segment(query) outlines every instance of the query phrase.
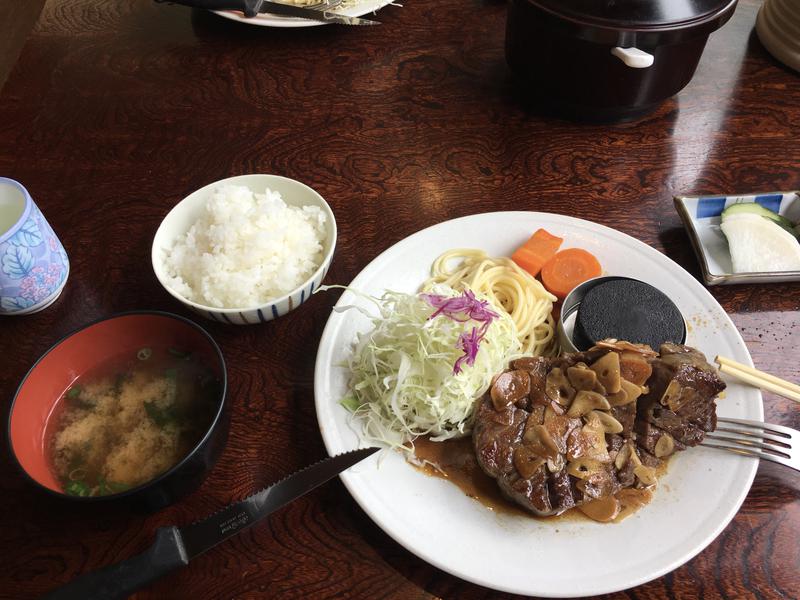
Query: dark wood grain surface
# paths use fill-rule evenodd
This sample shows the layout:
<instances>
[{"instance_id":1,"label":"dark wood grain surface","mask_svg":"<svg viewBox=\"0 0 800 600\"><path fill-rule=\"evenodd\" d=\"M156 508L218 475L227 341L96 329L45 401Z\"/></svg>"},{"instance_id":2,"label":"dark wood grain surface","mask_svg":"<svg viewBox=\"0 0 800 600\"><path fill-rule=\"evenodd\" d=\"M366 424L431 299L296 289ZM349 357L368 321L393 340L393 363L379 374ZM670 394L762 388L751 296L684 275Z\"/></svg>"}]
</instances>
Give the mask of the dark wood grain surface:
<instances>
[{"instance_id":1,"label":"dark wood grain surface","mask_svg":"<svg viewBox=\"0 0 800 600\"><path fill-rule=\"evenodd\" d=\"M144 1L48 0L0 94L0 174L23 181L64 243L73 265L69 281L58 302L36 316L0 319L0 400L6 408L27 368L58 338L89 321L124 310L148 308L189 314L159 286L150 268L149 249L160 219L186 194L214 180L241 173L275 173L299 179L322 193L337 215L340 237L328 282L347 283L380 252L417 230L453 217L495 210L542 210L577 216L613 227L656 247L699 279L699 267L671 200L674 194L799 189L800 180L800 78L771 59L752 32L759 1L742 0L733 19L710 39L697 73L687 88L639 121L616 125L582 125L536 114L518 96L503 57L505 3L417 0L380 10L381 27L278 29L240 25L207 13ZM262 326L239 327L203 322L224 350L229 369L232 426L225 453L200 489L168 509L149 516L69 506L41 495L23 480L4 451L0 467L0 598L33 598L79 574L138 553L151 543L156 526L187 523L326 455L315 418L312 382L316 347L336 294L315 295L301 310ZM335 480L138 594L137 598L484 598L504 596L443 573L398 545L371 521ZM793 598L800 596L800 475L785 468L762 463L752 489L736 518L708 548L671 574L608 599ZM757 367L796 382L800 379L800 284L709 287L741 331ZM765 393L766 419L800 429L800 409L789 401ZM0 36L16 30L12 20L0 23Z\"/></svg>"},{"instance_id":2,"label":"dark wood grain surface","mask_svg":"<svg viewBox=\"0 0 800 600\"><path fill-rule=\"evenodd\" d=\"M23 2L11 0L1 0L0 5L0 39L0 91L8 75L15 63L23 46L43 7L45 0L30 0Z\"/></svg>"}]
</instances>

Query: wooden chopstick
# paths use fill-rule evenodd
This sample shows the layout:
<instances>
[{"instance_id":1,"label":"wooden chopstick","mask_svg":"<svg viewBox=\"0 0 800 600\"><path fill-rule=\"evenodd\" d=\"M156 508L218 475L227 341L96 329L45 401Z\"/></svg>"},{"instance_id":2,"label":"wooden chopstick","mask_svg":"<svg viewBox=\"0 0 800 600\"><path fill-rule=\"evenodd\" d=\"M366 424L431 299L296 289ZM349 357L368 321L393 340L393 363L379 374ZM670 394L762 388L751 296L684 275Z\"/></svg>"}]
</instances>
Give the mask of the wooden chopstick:
<instances>
[{"instance_id":1,"label":"wooden chopstick","mask_svg":"<svg viewBox=\"0 0 800 600\"><path fill-rule=\"evenodd\" d=\"M728 374L742 381L754 386L777 394L800 403L800 386L742 364L722 356L717 356L715 360L720 366L720 372Z\"/></svg>"}]
</instances>

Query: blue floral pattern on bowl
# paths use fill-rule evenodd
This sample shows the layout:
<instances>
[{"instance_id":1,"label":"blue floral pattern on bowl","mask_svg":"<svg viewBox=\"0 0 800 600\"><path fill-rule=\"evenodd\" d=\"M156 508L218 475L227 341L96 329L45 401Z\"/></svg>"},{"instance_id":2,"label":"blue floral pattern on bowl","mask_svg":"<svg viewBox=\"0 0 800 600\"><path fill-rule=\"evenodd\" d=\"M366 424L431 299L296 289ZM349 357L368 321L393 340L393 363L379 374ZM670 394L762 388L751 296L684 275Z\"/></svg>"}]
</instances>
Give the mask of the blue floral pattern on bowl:
<instances>
[{"instance_id":1,"label":"blue floral pattern on bowl","mask_svg":"<svg viewBox=\"0 0 800 600\"><path fill-rule=\"evenodd\" d=\"M41 310L54 302L63 288L69 272L69 262L64 248L25 188L14 180L0 177L0 185L9 185L18 189L24 196L25 207L19 220L7 231L0 234L0 315L27 314Z\"/></svg>"}]
</instances>

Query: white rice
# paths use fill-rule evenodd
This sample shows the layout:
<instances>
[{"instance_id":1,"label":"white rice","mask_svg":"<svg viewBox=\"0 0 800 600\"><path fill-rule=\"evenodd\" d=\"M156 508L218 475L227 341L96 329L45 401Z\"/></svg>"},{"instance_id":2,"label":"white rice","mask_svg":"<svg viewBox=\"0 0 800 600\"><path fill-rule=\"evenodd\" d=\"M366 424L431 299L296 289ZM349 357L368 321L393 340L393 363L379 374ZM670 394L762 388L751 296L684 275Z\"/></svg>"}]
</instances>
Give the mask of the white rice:
<instances>
[{"instance_id":1,"label":"white rice","mask_svg":"<svg viewBox=\"0 0 800 600\"><path fill-rule=\"evenodd\" d=\"M322 262L326 216L318 206L289 207L277 191L266 189L264 194L253 193L248 187L228 185L215 190L196 223L165 252L164 263L168 284L174 291L194 302L215 308L250 308L264 304L295 289L312 275Z\"/></svg>"}]
</instances>

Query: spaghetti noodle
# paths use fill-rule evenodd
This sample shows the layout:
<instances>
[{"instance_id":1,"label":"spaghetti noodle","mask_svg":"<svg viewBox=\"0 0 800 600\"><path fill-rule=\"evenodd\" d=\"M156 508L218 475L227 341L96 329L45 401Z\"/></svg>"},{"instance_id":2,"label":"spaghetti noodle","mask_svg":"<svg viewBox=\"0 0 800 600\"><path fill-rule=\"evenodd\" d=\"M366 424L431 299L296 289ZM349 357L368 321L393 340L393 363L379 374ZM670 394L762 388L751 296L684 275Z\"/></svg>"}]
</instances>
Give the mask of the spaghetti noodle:
<instances>
[{"instance_id":1,"label":"spaghetti noodle","mask_svg":"<svg viewBox=\"0 0 800 600\"><path fill-rule=\"evenodd\" d=\"M558 347L552 310L553 304L557 299L544 288L541 283L507 257L494 258L477 249L454 249L441 254L434 262L431 269L431 277L423 284L422 289L427 290L440 283L460 291L466 288L484 295L497 307L501 307L510 315L516 326L523 353L536 356L549 356L557 353Z\"/></svg>"}]
</instances>

